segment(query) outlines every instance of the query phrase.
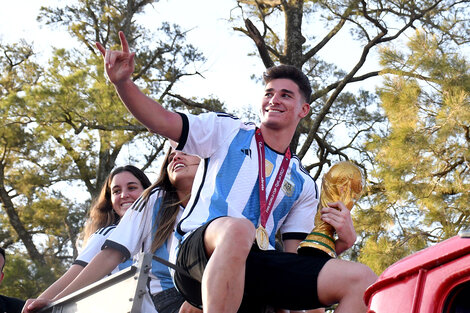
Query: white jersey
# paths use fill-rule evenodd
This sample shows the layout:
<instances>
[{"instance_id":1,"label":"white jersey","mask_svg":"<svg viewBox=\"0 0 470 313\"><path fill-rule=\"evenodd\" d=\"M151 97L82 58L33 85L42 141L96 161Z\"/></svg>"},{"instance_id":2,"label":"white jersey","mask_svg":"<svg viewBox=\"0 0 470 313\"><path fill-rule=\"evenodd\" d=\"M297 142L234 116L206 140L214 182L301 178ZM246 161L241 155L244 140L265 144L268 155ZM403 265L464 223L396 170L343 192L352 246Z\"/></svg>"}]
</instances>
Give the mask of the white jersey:
<instances>
[{"instance_id":1,"label":"white jersey","mask_svg":"<svg viewBox=\"0 0 470 313\"><path fill-rule=\"evenodd\" d=\"M183 122L183 130L177 149L192 154L200 156L203 160L200 164L193 184L192 195L177 229L179 235L185 239L189 233L212 219L223 216L244 217L248 219L257 227L260 223L260 211L258 169L258 155L255 136L256 128L254 124L246 124L231 115L211 112L198 115L181 114ZM270 249L274 249L275 243L275 234L279 229L284 239L301 239L313 229L318 200L318 191L315 181L302 166L297 156L293 154L287 172L280 191L275 200L272 211L267 221L266 227L269 237ZM276 177L284 155L273 150L265 144L266 193L268 196Z\"/></svg>"},{"instance_id":2,"label":"white jersey","mask_svg":"<svg viewBox=\"0 0 470 313\"><path fill-rule=\"evenodd\" d=\"M90 262L101 250L102 245L115 229L116 225L113 224L99 229L93 234L89 238L84 248L73 263L81 266L86 267ZM129 260L118 265L110 274L113 274L131 265L133 263Z\"/></svg>"},{"instance_id":3,"label":"white jersey","mask_svg":"<svg viewBox=\"0 0 470 313\"><path fill-rule=\"evenodd\" d=\"M128 259L132 256L136 255L140 252L150 252L153 239L156 229L156 222L163 198L163 191L159 188L153 188L145 206L139 205L143 201L141 197L128 209L117 227L105 242L102 248L110 247L119 251ZM174 287L168 267L152 259L152 269L150 274L149 293L154 295L164 290ZM168 260L170 251L176 249L177 241L173 234L154 254L163 259ZM178 221L184 209L179 206Z\"/></svg>"}]
</instances>

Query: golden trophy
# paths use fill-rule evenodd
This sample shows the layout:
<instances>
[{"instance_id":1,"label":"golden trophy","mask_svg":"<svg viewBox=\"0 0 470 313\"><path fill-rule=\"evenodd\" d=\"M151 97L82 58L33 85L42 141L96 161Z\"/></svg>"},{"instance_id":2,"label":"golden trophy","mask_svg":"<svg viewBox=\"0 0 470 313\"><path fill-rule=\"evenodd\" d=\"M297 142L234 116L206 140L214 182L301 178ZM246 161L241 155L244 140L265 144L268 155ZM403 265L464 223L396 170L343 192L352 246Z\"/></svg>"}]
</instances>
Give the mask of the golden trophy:
<instances>
[{"instance_id":1,"label":"golden trophy","mask_svg":"<svg viewBox=\"0 0 470 313\"><path fill-rule=\"evenodd\" d=\"M327 204L332 202L341 201L344 203L348 210L351 210L354 204L359 198L363 189L363 178L360 169L351 162L345 161L333 165L323 178L320 196L320 200L315 218L315 226L311 233L307 236L305 240L300 243L298 249L298 254L309 255L320 254L325 253L334 258L337 257L335 250L335 241L334 236L335 230L332 226L321 219L321 208L329 206Z\"/></svg>"}]
</instances>

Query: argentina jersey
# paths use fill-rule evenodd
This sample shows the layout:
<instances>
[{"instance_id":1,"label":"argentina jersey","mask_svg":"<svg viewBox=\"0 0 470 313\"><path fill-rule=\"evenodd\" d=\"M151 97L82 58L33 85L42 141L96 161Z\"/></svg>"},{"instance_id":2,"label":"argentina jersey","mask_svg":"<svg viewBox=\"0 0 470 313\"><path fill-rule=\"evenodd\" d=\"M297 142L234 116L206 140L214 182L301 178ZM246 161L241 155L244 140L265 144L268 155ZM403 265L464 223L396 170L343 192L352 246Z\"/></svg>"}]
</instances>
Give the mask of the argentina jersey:
<instances>
[{"instance_id":1,"label":"argentina jersey","mask_svg":"<svg viewBox=\"0 0 470 313\"><path fill-rule=\"evenodd\" d=\"M158 186L149 192L148 199L144 200L141 196L126 212L113 233L103 245L103 248L112 248L121 252L126 260L142 252L148 253L151 252L152 244L158 223L159 212L163 201L164 192ZM149 275L150 279L148 286L151 294L155 294L164 290L174 287L168 267L152 259L152 267ZM163 259L168 260L171 249L176 249L176 240L173 234L153 254ZM183 208L179 206L177 220L181 216Z\"/></svg>"},{"instance_id":2,"label":"argentina jersey","mask_svg":"<svg viewBox=\"0 0 470 313\"><path fill-rule=\"evenodd\" d=\"M254 135L257 128L252 124L245 124L230 115L224 114L207 113L199 115L183 115L183 132L178 147L185 152L198 155L204 159L203 164L198 170L193 186L192 195L178 228L179 235L183 236L200 226L213 219L221 216L244 217L248 219L257 227L260 221L260 210L258 172L258 154ZM293 156L289 164L288 170L267 222L266 229L269 235L271 248L274 247L275 234L278 229L283 233L309 233L313 227L317 202L317 188L315 183L308 173L303 169L298 158ZM268 195L277 174L284 155L277 152L265 145L265 167L267 190Z\"/></svg>"},{"instance_id":3,"label":"argentina jersey","mask_svg":"<svg viewBox=\"0 0 470 313\"><path fill-rule=\"evenodd\" d=\"M95 256L101 251L101 247L106 240L112 233L115 229L117 225L110 225L105 227L98 229L87 241L86 245L77 258L73 263L81 266L86 267L90 263L94 256ZM133 262L125 262L118 265L111 273L112 274L117 272L131 265Z\"/></svg>"}]
</instances>

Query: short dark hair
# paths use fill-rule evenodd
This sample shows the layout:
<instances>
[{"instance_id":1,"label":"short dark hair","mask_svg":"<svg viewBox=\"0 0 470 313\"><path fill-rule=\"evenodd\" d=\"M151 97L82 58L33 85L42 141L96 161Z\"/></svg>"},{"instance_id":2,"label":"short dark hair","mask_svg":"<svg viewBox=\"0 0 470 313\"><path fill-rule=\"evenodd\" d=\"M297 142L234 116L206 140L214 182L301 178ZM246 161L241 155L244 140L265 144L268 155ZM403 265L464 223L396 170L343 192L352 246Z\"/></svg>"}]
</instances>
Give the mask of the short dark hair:
<instances>
[{"instance_id":1,"label":"short dark hair","mask_svg":"<svg viewBox=\"0 0 470 313\"><path fill-rule=\"evenodd\" d=\"M3 272L3 269L5 265L6 259L5 254L5 250L2 248L0 248L0 254L3 256L4 262L0 270L0 272Z\"/></svg>"},{"instance_id":2,"label":"short dark hair","mask_svg":"<svg viewBox=\"0 0 470 313\"><path fill-rule=\"evenodd\" d=\"M283 78L289 79L296 83L302 96L304 97L306 102L310 102L312 90L309 79L307 77L300 69L292 65L281 64L281 65L274 66L269 68L264 72L263 77L266 84L270 82L271 80Z\"/></svg>"}]
</instances>

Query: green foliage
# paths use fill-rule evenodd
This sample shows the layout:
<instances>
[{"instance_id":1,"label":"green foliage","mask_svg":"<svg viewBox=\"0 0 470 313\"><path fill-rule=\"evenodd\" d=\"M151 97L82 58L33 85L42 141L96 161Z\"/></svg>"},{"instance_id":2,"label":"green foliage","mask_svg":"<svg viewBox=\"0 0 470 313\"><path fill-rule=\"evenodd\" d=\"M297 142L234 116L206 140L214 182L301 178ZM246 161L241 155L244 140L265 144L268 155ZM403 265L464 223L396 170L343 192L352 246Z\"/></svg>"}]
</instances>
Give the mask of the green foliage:
<instances>
[{"instance_id":1,"label":"green foliage","mask_svg":"<svg viewBox=\"0 0 470 313\"><path fill-rule=\"evenodd\" d=\"M390 237L385 234L379 237L370 237L367 239L359 257L358 261L368 265L375 273L379 274L391 264L409 255L414 252L422 249L427 246L425 239L425 237L418 233L413 234L408 234L407 238L401 241L396 239L397 238Z\"/></svg>"},{"instance_id":2,"label":"green foliage","mask_svg":"<svg viewBox=\"0 0 470 313\"><path fill-rule=\"evenodd\" d=\"M317 1L295 0L291 1L247 0L238 0L238 11L233 10L231 16L235 25L234 29L246 35L255 44L258 53L250 53L258 56L266 67L280 63L293 65L303 69L308 75L312 84L313 94L310 100L312 113L304 119L295 136L291 147L303 161L314 177L320 177L325 168L335 161L352 158L367 169L372 162L373 156L363 149L363 143L371 133L381 132L384 120L383 113L377 105L377 99L372 93L362 92L353 87L355 82L365 82L383 73L398 72L402 67L398 59L401 54L401 49L388 49L386 44L393 42L401 46L400 39L405 39L408 32L417 28L421 29L427 34L436 34L438 45L446 44L449 49L468 42L468 32L462 30L468 28L468 1L457 2L449 0L441 1L353 1ZM381 51L397 59L395 66L378 67L373 70L366 66L366 62L373 57L371 53ZM336 61L348 60L349 68L340 68ZM423 59L420 54L414 54L417 60ZM431 52L423 50L423 55ZM334 59L330 56L334 51Z\"/></svg>"},{"instance_id":3,"label":"green foliage","mask_svg":"<svg viewBox=\"0 0 470 313\"><path fill-rule=\"evenodd\" d=\"M418 32L409 42L409 53L397 53L390 47L384 50L381 63L402 74L386 79L383 87L379 90L383 108L389 122L387 136L371 136L365 148L375 154L375 168L370 174L375 182L376 191L370 201L374 218L389 221L385 227L370 232L366 229L372 222L365 211L357 220L366 239L359 258L379 273L396 260L431 244L453 236L470 225L470 210L468 206L470 199L470 171L467 160L470 156L470 107L469 80L470 68L467 60L458 54L444 51L444 47L432 36L428 36L422 32Z\"/></svg>"},{"instance_id":4,"label":"green foliage","mask_svg":"<svg viewBox=\"0 0 470 313\"><path fill-rule=\"evenodd\" d=\"M64 263L57 260L52 260L48 261L47 265L43 267L39 267L31 261L27 254L23 253L18 249L13 249L11 252L7 250L7 260L4 272L5 274L4 279L0 287L0 294L18 298L26 300L28 298L36 297L60 276L66 268L69 263Z\"/></svg>"},{"instance_id":5,"label":"green foliage","mask_svg":"<svg viewBox=\"0 0 470 313\"><path fill-rule=\"evenodd\" d=\"M91 199L98 194L107 176L125 152L133 154L126 159L144 169L152 167L161 154L165 140L150 133L136 121L122 104L113 87L105 78L102 58L94 47L94 42L99 41L108 47L117 47L119 41L117 34L120 29L125 32L133 50L137 50L136 61L137 65L134 80L147 92L166 106L200 112L208 107L222 109L224 104L214 99L203 100L203 105L195 108L167 100L173 86L184 76L198 74L187 69L198 68L197 63L204 61L202 54L193 46L185 42L185 32L175 25L163 22L158 30L152 32L135 23L135 15L141 13L145 6L157 1L77 1L59 8L42 8L39 20L52 26L66 27L84 49L54 49L52 57L43 68L36 64L32 47L23 41L12 45L0 45L0 111L2 123L0 130L0 245L16 255L8 260L9 278L2 285L2 291L16 297L25 298L36 296L65 271L77 255L76 245ZM151 40L151 35L160 40Z\"/></svg>"}]
</instances>

